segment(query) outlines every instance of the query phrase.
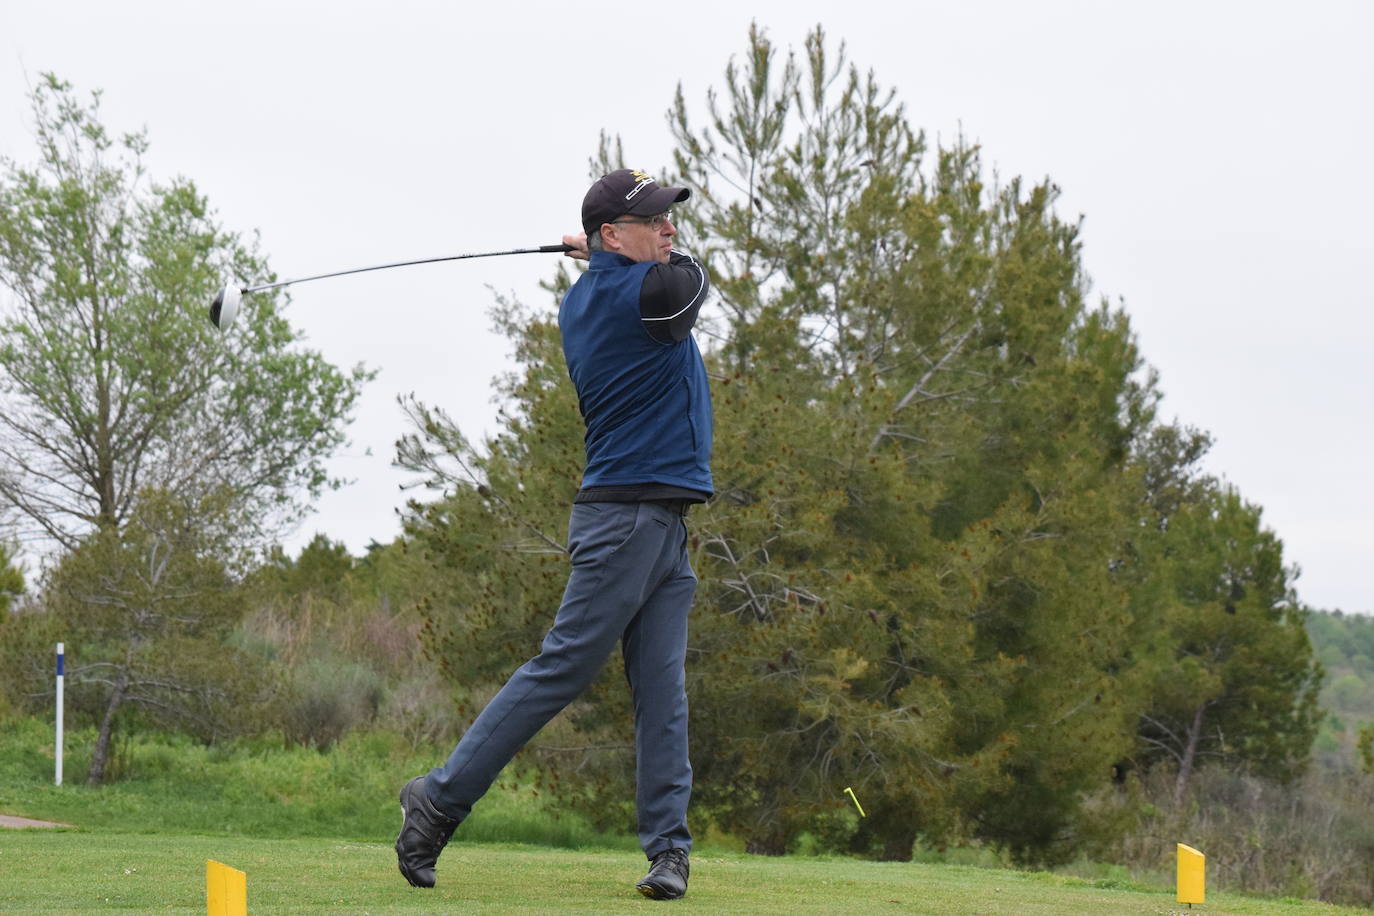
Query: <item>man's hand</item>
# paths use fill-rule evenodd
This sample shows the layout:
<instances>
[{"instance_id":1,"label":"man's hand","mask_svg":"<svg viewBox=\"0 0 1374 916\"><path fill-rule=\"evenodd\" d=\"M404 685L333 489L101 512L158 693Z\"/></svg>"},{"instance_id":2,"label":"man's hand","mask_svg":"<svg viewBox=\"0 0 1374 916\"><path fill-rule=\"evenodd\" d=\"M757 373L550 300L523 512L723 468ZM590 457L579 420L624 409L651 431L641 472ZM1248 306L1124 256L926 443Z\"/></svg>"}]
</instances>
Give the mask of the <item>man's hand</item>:
<instances>
[{"instance_id":1,"label":"man's hand","mask_svg":"<svg viewBox=\"0 0 1374 916\"><path fill-rule=\"evenodd\" d=\"M571 246L572 250L565 252L566 257L587 261L589 258L589 252L587 248L587 241L585 232L574 235L564 235L562 240L564 244Z\"/></svg>"}]
</instances>

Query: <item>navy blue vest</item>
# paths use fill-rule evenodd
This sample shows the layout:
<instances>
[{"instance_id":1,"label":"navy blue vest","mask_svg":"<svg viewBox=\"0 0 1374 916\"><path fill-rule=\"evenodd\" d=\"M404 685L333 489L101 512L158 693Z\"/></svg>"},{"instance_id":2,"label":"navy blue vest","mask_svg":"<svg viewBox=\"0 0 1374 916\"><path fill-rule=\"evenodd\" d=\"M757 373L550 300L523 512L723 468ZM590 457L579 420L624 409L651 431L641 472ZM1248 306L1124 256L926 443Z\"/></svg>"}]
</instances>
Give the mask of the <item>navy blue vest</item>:
<instances>
[{"instance_id":1,"label":"navy blue vest","mask_svg":"<svg viewBox=\"0 0 1374 916\"><path fill-rule=\"evenodd\" d=\"M656 262L636 262L613 252L592 252L588 268L565 295L560 306L559 321L565 358L579 397L579 405L586 427L583 487L660 483L712 493L713 484L709 466L712 437L712 418L709 389L703 360L692 336L670 346L654 340L645 329L640 315L640 292L646 271Z\"/></svg>"}]
</instances>

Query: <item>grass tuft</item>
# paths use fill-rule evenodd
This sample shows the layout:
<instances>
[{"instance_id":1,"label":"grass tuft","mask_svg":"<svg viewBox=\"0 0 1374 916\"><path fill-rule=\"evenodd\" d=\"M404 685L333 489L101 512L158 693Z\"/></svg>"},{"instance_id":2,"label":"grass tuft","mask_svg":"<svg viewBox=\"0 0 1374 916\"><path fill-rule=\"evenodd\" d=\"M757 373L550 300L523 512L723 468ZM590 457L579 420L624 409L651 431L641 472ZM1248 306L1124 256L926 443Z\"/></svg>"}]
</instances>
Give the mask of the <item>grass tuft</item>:
<instances>
[{"instance_id":1,"label":"grass tuft","mask_svg":"<svg viewBox=\"0 0 1374 916\"><path fill-rule=\"evenodd\" d=\"M0 812L81 825L84 829L128 832L250 836L267 838L324 837L371 842L394 836L399 828L398 788L409 778L429 770L444 759L449 748L414 747L398 737L378 732L351 734L328 751L284 746L279 737L206 746L180 736L138 735L120 746L122 780L94 788L80 782L90 760L78 748L89 747L95 736L90 730L71 733L64 786L54 787L51 727L31 719L0 723ZM482 800L453 841L523 843L562 848L636 849L633 837L601 834L577 816L549 812L523 780L506 778Z\"/></svg>"}]
</instances>

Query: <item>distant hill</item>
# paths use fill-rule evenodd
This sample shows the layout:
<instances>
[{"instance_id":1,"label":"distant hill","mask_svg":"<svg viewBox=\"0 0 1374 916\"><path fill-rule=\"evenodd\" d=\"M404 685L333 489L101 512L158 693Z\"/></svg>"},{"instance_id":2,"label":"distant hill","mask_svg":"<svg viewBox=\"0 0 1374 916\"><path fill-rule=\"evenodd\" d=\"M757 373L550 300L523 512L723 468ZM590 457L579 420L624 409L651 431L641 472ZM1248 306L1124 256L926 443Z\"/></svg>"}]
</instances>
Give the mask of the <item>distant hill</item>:
<instances>
[{"instance_id":1,"label":"distant hill","mask_svg":"<svg viewBox=\"0 0 1374 916\"><path fill-rule=\"evenodd\" d=\"M1307 628L1315 654L1325 668L1325 677L1319 701L1327 714L1314 748L1318 754L1332 754L1353 749L1355 736L1362 727L1374 722L1374 617L1314 610L1308 617Z\"/></svg>"}]
</instances>

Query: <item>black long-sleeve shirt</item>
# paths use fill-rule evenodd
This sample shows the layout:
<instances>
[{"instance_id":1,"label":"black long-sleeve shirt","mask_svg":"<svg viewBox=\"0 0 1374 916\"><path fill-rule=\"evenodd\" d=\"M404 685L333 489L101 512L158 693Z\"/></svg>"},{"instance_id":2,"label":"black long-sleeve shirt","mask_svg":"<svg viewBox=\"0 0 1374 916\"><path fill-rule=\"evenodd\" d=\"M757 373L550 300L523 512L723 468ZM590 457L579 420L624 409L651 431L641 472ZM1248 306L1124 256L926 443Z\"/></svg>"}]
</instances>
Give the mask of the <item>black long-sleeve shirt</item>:
<instances>
[{"instance_id":1,"label":"black long-sleeve shirt","mask_svg":"<svg viewBox=\"0 0 1374 916\"><path fill-rule=\"evenodd\" d=\"M640 293L640 313L646 329L653 338L661 343L670 345L685 339L691 331L709 289L709 282L704 268L690 255L673 249L668 264L656 264L646 273Z\"/></svg>"}]
</instances>

